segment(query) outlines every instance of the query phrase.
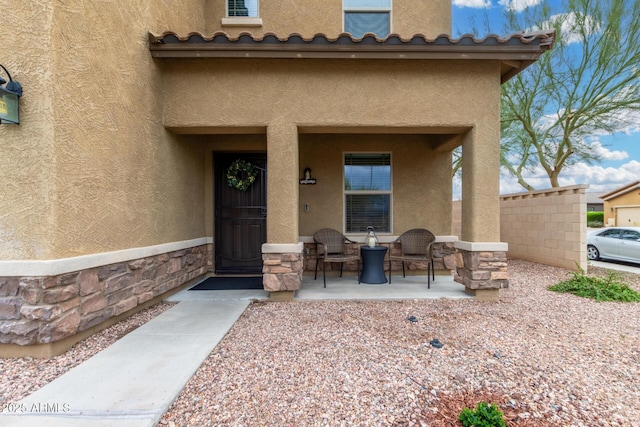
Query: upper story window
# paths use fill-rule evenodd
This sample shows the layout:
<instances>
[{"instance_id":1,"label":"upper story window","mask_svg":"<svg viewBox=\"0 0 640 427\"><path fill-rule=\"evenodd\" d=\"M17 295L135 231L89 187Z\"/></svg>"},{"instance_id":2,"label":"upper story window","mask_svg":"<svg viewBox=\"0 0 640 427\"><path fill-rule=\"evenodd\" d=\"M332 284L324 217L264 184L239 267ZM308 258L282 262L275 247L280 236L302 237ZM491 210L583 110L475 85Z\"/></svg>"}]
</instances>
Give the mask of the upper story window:
<instances>
[{"instance_id":1,"label":"upper story window","mask_svg":"<svg viewBox=\"0 0 640 427\"><path fill-rule=\"evenodd\" d=\"M258 4L259 0L228 0L227 5L227 17L258 17Z\"/></svg>"},{"instance_id":2,"label":"upper story window","mask_svg":"<svg viewBox=\"0 0 640 427\"><path fill-rule=\"evenodd\" d=\"M391 178L391 155L387 153L355 153L344 155L345 232L350 233L366 232L368 226L373 226L377 232L387 233L391 232L391 197L392 193Z\"/></svg>"},{"instance_id":3,"label":"upper story window","mask_svg":"<svg viewBox=\"0 0 640 427\"><path fill-rule=\"evenodd\" d=\"M366 33L373 33L377 36L383 38L390 34L391 30L391 0L343 0L344 22L344 31L351 34L356 38L360 38Z\"/></svg>"}]
</instances>

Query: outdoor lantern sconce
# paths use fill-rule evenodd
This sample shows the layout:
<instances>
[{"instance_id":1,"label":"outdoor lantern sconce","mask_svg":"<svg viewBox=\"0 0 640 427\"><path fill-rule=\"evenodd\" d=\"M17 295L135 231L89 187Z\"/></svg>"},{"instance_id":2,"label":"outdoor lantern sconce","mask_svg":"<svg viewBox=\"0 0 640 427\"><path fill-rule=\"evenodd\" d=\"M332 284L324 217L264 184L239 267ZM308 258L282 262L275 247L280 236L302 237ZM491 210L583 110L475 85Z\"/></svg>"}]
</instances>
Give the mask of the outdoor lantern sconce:
<instances>
[{"instance_id":1,"label":"outdoor lantern sconce","mask_svg":"<svg viewBox=\"0 0 640 427\"><path fill-rule=\"evenodd\" d=\"M304 170L304 178L299 181L301 185L311 185L316 184L316 179L312 178L311 173L311 169L307 166Z\"/></svg>"},{"instance_id":2,"label":"outdoor lantern sconce","mask_svg":"<svg viewBox=\"0 0 640 427\"><path fill-rule=\"evenodd\" d=\"M13 80L7 69L0 63L0 68L2 68L10 80L7 82L4 78L0 76L0 124L20 124L19 115L19 99L22 95L22 88L19 82Z\"/></svg>"}]
</instances>

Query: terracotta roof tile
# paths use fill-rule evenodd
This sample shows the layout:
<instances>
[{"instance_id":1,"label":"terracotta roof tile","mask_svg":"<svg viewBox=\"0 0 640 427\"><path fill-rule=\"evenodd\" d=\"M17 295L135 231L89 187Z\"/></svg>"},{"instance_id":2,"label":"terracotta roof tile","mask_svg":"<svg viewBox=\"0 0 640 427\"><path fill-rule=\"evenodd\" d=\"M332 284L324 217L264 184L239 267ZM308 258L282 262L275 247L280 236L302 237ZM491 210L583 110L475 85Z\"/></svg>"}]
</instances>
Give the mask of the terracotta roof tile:
<instances>
[{"instance_id":1,"label":"terracotta roof tile","mask_svg":"<svg viewBox=\"0 0 640 427\"><path fill-rule=\"evenodd\" d=\"M370 33L360 38L355 38L346 32L333 38L322 33L309 37L294 33L283 37L269 32L261 36L245 32L232 36L224 32L216 32L208 36L195 32L183 35L168 31L158 35L149 33L149 48L152 56L159 58L275 58L310 59L314 58L377 59L431 59L498 60L502 62L501 81L505 82L534 62L546 51L552 48L556 34L554 30L512 34L504 37L492 34L480 39L468 34L455 39L445 34L431 39L419 33L407 39L395 33L381 39Z\"/></svg>"},{"instance_id":2,"label":"terracotta roof tile","mask_svg":"<svg viewBox=\"0 0 640 427\"><path fill-rule=\"evenodd\" d=\"M243 32L234 37L224 32L216 32L209 36L196 32L192 32L186 35L180 35L174 32L166 31L159 35L149 33L149 39L152 47L159 44L176 43L255 44L301 44L324 45L332 44L343 45L441 45L449 46L466 45L483 45L487 46L536 44L540 46L552 46L555 39L555 30L517 33L506 36L501 36L494 34L490 34L480 39L471 34L465 34L456 39L444 34L431 39L422 34L416 34L409 38L404 38L397 34L391 34L384 38L380 38L369 32L359 39L348 33L343 33L333 38L320 32L312 37L305 37L297 33L293 33L283 37L273 33L266 33L260 37L248 32Z\"/></svg>"}]
</instances>

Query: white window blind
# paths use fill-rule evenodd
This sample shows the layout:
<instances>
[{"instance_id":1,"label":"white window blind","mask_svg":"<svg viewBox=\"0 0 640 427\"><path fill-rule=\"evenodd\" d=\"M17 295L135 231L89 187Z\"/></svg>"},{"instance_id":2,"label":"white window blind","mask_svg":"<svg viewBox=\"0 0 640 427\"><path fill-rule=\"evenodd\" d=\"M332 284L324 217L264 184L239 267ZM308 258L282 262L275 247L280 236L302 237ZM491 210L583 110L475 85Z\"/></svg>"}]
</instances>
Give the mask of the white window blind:
<instances>
[{"instance_id":1,"label":"white window blind","mask_svg":"<svg viewBox=\"0 0 640 427\"><path fill-rule=\"evenodd\" d=\"M345 212L345 229L347 233L365 232L368 226L373 226L378 232L391 232L391 173L390 154L345 154L344 170Z\"/></svg>"},{"instance_id":2,"label":"white window blind","mask_svg":"<svg viewBox=\"0 0 640 427\"><path fill-rule=\"evenodd\" d=\"M356 38L360 38L367 33L373 33L380 38L384 38L390 33L389 20L389 12L375 12L370 13L358 12L345 12L345 31L351 34Z\"/></svg>"},{"instance_id":3,"label":"white window blind","mask_svg":"<svg viewBox=\"0 0 640 427\"><path fill-rule=\"evenodd\" d=\"M373 33L379 37L386 37L391 31L390 14L391 16L391 0L344 0L343 4L344 16L344 31L349 33L358 39L367 33Z\"/></svg>"},{"instance_id":4,"label":"white window blind","mask_svg":"<svg viewBox=\"0 0 640 427\"><path fill-rule=\"evenodd\" d=\"M228 8L227 17L258 17L258 0L228 0Z\"/></svg>"}]
</instances>

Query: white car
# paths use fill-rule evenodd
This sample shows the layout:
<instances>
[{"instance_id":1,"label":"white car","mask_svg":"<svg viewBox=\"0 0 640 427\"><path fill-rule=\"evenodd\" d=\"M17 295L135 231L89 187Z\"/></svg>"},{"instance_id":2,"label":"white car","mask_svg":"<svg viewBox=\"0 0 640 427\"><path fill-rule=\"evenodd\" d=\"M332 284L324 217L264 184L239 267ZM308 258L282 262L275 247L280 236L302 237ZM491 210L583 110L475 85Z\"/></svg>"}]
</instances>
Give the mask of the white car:
<instances>
[{"instance_id":1,"label":"white car","mask_svg":"<svg viewBox=\"0 0 640 427\"><path fill-rule=\"evenodd\" d=\"M611 227L587 234L587 253L589 260L608 259L636 263L640 263L640 227Z\"/></svg>"}]
</instances>

